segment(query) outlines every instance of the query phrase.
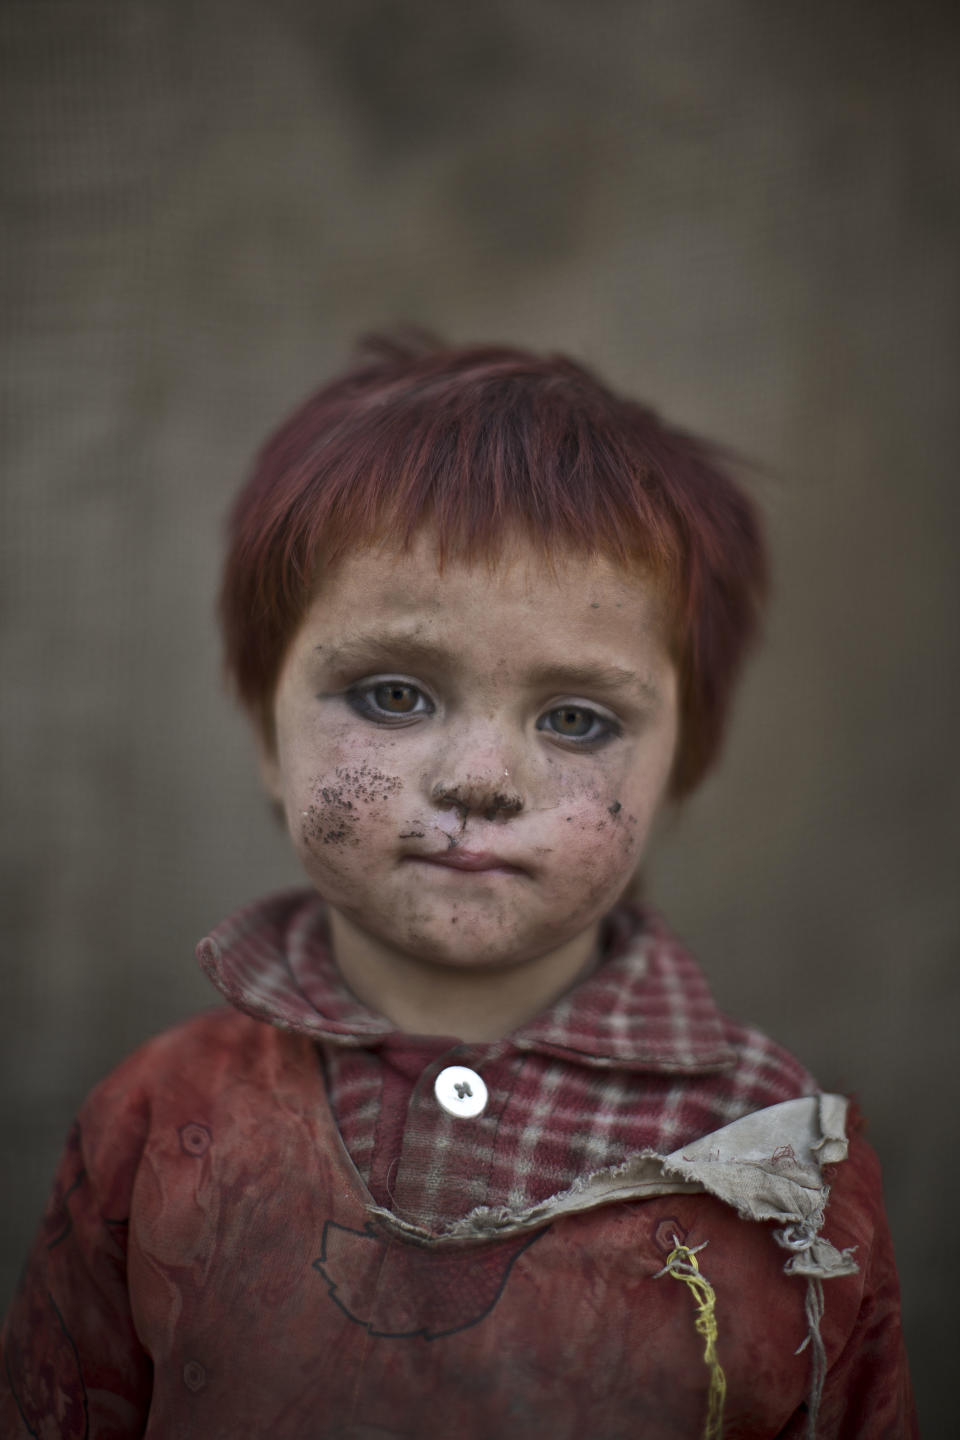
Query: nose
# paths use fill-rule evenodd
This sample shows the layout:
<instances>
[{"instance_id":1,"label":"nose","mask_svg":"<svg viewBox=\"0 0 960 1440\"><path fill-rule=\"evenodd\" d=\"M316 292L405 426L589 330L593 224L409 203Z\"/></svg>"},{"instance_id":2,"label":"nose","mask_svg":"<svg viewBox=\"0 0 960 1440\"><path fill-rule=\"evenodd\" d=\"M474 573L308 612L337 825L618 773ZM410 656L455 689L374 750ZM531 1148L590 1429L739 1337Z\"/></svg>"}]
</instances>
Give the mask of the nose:
<instances>
[{"instance_id":1,"label":"nose","mask_svg":"<svg viewBox=\"0 0 960 1440\"><path fill-rule=\"evenodd\" d=\"M490 820L517 814L523 809L523 800L515 788L506 788L509 784L509 772L505 770L503 774L503 784L498 785L492 777L472 774L453 784L437 783L431 791L431 801L437 808L458 810L464 820L471 814Z\"/></svg>"},{"instance_id":2,"label":"nose","mask_svg":"<svg viewBox=\"0 0 960 1440\"><path fill-rule=\"evenodd\" d=\"M470 816L478 816L488 820L500 819L519 814L524 809L524 798L516 778L511 772L505 746L488 739L486 744L474 734L447 748L441 757L430 788L430 802L438 808L458 811L463 822Z\"/></svg>"}]
</instances>

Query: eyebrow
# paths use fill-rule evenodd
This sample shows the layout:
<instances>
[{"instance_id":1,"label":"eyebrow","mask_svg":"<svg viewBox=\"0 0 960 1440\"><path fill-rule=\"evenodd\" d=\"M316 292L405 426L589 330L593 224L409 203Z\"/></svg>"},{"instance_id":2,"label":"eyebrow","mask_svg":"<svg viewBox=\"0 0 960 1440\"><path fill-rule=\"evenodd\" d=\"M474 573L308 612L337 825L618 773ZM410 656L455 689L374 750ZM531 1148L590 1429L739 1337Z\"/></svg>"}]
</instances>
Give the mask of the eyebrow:
<instances>
[{"instance_id":1,"label":"eyebrow","mask_svg":"<svg viewBox=\"0 0 960 1440\"><path fill-rule=\"evenodd\" d=\"M399 631L356 635L332 647L317 646L316 651L328 665L339 666L370 662L386 658L395 659L400 658L430 663L449 663L453 657L444 647L422 640L414 633Z\"/></svg>"},{"instance_id":2,"label":"eyebrow","mask_svg":"<svg viewBox=\"0 0 960 1440\"><path fill-rule=\"evenodd\" d=\"M349 638L334 647L315 647L324 662L335 668L385 660L438 665L456 665L459 654L407 632L399 631L367 634ZM548 663L536 666L526 677L531 685L573 691L581 690L638 691L647 703L660 702L660 690L651 680L633 671L616 665Z\"/></svg>"},{"instance_id":3,"label":"eyebrow","mask_svg":"<svg viewBox=\"0 0 960 1440\"><path fill-rule=\"evenodd\" d=\"M571 690L585 689L590 690L599 689L609 691L640 690L648 701L659 700L659 691L653 682L635 672L617 666L597 664L582 665L545 665L536 668L529 677L533 684Z\"/></svg>"}]
</instances>

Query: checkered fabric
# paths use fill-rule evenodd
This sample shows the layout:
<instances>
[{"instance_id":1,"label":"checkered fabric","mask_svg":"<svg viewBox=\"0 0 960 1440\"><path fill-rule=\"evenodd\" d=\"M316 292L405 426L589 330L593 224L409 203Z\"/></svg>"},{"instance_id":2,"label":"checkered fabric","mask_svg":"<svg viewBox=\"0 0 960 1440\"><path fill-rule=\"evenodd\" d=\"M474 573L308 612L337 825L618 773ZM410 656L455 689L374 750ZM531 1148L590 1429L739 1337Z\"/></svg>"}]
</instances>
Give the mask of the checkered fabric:
<instances>
[{"instance_id":1,"label":"checkered fabric","mask_svg":"<svg viewBox=\"0 0 960 1440\"><path fill-rule=\"evenodd\" d=\"M241 910L198 946L198 957L207 974L233 1005L256 1018L315 1040L321 1053L331 1102L347 1151L377 1201L407 1219L437 1233L478 1206L523 1209L571 1186L578 1178L622 1162L640 1150L665 1154L752 1111L817 1090L814 1080L795 1059L754 1029L734 1023L718 1012L699 968L656 915L646 908L620 907L606 921L602 962L594 972L534 1020L495 1044L464 1044L448 1038L406 1036L358 1001L346 988L332 956L323 904L314 893L301 891L274 897ZM435 1099L433 1081L440 1070L454 1063L481 1073L490 1094L484 1114L470 1119L449 1115Z\"/></svg>"}]
</instances>

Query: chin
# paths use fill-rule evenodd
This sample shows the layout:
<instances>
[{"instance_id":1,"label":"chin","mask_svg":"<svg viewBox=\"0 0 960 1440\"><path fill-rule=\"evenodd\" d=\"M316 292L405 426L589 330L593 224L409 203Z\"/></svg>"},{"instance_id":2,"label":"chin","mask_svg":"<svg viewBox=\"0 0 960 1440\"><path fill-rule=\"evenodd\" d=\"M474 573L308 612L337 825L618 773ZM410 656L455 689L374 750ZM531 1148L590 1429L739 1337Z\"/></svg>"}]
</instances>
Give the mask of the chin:
<instances>
[{"instance_id":1,"label":"chin","mask_svg":"<svg viewBox=\"0 0 960 1440\"><path fill-rule=\"evenodd\" d=\"M403 947L411 957L427 964L453 970L496 970L520 966L558 948L570 937L566 935L518 934L516 928L504 928L471 920L468 916L449 917L436 926L414 931L409 934Z\"/></svg>"},{"instance_id":2,"label":"chin","mask_svg":"<svg viewBox=\"0 0 960 1440\"><path fill-rule=\"evenodd\" d=\"M485 941L475 936L454 935L413 935L403 947L412 959L441 968L453 970L470 970L497 969L510 964L522 963L523 956L518 957L515 944L499 943L492 939ZM456 932L457 926L450 926Z\"/></svg>"}]
</instances>

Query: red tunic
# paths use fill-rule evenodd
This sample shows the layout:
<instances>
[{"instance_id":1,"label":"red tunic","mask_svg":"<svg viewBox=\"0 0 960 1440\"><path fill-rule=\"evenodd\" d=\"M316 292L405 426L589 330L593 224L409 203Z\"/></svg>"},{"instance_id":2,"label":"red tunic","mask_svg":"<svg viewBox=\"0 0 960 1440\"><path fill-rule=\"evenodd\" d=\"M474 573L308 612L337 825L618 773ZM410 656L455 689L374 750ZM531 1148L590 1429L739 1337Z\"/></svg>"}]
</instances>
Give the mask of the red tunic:
<instances>
[{"instance_id":1,"label":"red tunic","mask_svg":"<svg viewBox=\"0 0 960 1440\"><path fill-rule=\"evenodd\" d=\"M825 1378L816 1435L871 1440L915 1435L899 1322L897 1284L874 1155L856 1136L847 1159L830 1167L832 1188L820 1237L824 1192L816 1163L818 1099L799 1097L665 1154L648 1149L544 1199L511 1207L493 1205L438 1230L378 1209L345 1148L332 1115L318 1047L311 1037L228 1010L199 1017L147 1044L92 1093L70 1139L50 1206L4 1330L5 1391L0 1385L0 1434L101 1440L269 1437L273 1439L451 1436L464 1440L556 1440L691 1437L703 1434L710 1378L691 1289L664 1266L678 1242L692 1250L713 1291L718 1360L726 1375L725 1437L803 1437L817 1345L808 1343L810 1284L795 1262L822 1277ZM822 1153L838 1156L844 1147L828 1123ZM792 1256L782 1245L792 1222L801 1248Z\"/></svg>"}]
</instances>

